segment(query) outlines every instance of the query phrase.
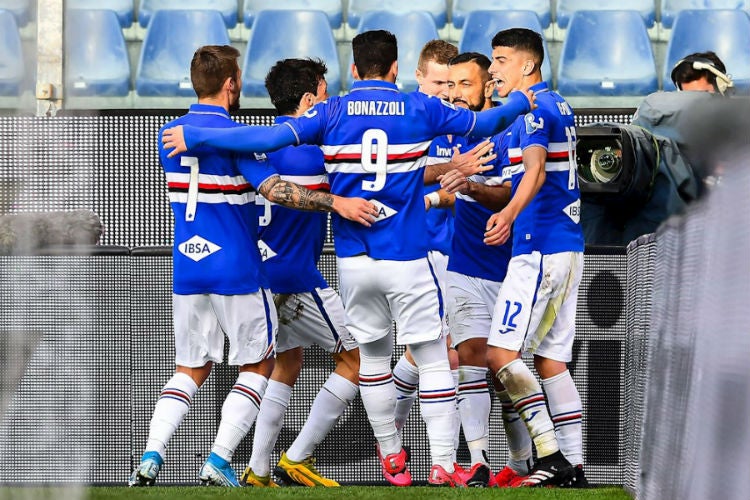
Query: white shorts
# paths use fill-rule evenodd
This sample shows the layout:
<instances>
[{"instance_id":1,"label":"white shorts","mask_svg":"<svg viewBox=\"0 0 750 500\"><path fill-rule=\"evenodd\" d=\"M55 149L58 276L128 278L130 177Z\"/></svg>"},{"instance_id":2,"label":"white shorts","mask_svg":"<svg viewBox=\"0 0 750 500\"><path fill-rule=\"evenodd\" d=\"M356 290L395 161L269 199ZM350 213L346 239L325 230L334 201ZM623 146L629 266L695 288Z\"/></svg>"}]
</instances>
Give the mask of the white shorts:
<instances>
[{"instance_id":1,"label":"white shorts","mask_svg":"<svg viewBox=\"0 0 750 500\"><path fill-rule=\"evenodd\" d=\"M463 341L474 338L488 338L492 322L492 313L502 282L497 282L448 271L448 304L447 308L449 322L451 326L451 337L454 348Z\"/></svg>"},{"instance_id":2,"label":"white shorts","mask_svg":"<svg viewBox=\"0 0 750 500\"><path fill-rule=\"evenodd\" d=\"M228 364L235 365L255 364L274 356L275 339L277 331L277 316L271 293L265 289L255 293L239 295L221 295L213 294L183 295L173 294L173 306L175 341L175 361L177 365L193 368L201 367L210 361L218 363L223 362L224 346L224 334L229 340Z\"/></svg>"},{"instance_id":3,"label":"white shorts","mask_svg":"<svg viewBox=\"0 0 750 500\"><path fill-rule=\"evenodd\" d=\"M572 357L572 349L575 332L575 320L578 290L582 275L583 263L583 252L564 252L547 255L534 252L511 258L506 278L503 284L493 311L493 321L487 344L514 351L530 352L551 359L568 363Z\"/></svg>"},{"instance_id":4,"label":"white shorts","mask_svg":"<svg viewBox=\"0 0 750 500\"><path fill-rule=\"evenodd\" d=\"M396 342L401 345L432 341L441 337L442 331L443 301L438 287L435 273L427 258L407 261L377 260L365 255L337 259L337 264L341 295L347 315L347 327L360 345L378 340L390 334L394 320L397 330Z\"/></svg>"},{"instance_id":5,"label":"white shorts","mask_svg":"<svg viewBox=\"0 0 750 500\"><path fill-rule=\"evenodd\" d=\"M449 332L448 327L448 312L447 308L448 298L448 281L447 276L448 256L436 250L432 250L428 252L428 259L430 262L436 275L437 281L444 305L443 324L443 335L447 336Z\"/></svg>"},{"instance_id":6,"label":"white shorts","mask_svg":"<svg viewBox=\"0 0 750 500\"><path fill-rule=\"evenodd\" d=\"M350 351L358 347L354 338L345 326L346 317L341 299L331 287L322 289L318 288L310 292L273 296L278 306L279 323L276 352L284 352L297 347L306 347L316 344L330 353L338 353L343 350Z\"/></svg>"}]
</instances>

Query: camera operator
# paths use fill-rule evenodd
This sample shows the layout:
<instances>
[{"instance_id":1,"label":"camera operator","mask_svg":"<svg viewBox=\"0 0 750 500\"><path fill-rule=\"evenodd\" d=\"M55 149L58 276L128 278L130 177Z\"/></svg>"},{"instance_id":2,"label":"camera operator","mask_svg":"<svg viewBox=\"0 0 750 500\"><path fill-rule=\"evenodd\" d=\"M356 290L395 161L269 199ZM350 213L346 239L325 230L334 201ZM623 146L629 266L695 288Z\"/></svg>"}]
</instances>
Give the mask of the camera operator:
<instances>
[{"instance_id":1,"label":"camera operator","mask_svg":"<svg viewBox=\"0 0 750 500\"><path fill-rule=\"evenodd\" d=\"M721 59L713 52L703 52L688 55L676 63L670 75L677 91L650 93L638 107L630 126L620 126L621 133L628 134L635 148L635 175L650 176L650 183L635 192L611 199L582 196L582 223L587 244L614 245L626 245L639 236L653 232L670 216L683 210L686 205L700 196L707 186L716 182L716 172L707 167L701 152L688 138L701 110L714 106L733 93L734 85ZM592 167L604 168L611 155L596 151L597 155L592 155ZM705 122L707 130L712 124Z\"/></svg>"}]
</instances>

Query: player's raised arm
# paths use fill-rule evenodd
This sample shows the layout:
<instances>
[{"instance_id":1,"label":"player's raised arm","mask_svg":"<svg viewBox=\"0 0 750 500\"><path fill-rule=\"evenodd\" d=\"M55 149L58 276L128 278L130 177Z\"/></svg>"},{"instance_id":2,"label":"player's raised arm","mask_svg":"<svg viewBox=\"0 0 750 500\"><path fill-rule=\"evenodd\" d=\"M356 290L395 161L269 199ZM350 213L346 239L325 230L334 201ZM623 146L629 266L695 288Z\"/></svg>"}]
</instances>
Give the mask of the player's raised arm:
<instances>
[{"instance_id":1,"label":"player's raised arm","mask_svg":"<svg viewBox=\"0 0 750 500\"><path fill-rule=\"evenodd\" d=\"M508 99L504 105L495 107L476 113L476 122L474 128L471 132L471 135L479 137L493 135L505 129L514 121L517 116L527 113L535 107L535 99L534 92L530 90L514 91L508 95Z\"/></svg>"},{"instance_id":2,"label":"player's raised arm","mask_svg":"<svg viewBox=\"0 0 750 500\"><path fill-rule=\"evenodd\" d=\"M228 128L207 128L195 127L187 125L174 127L164 130L162 137L164 148L171 151L167 157L171 157L204 144L227 150L246 153L272 151L284 146L299 144L298 138L291 126L282 124L278 126L252 126Z\"/></svg>"},{"instance_id":3,"label":"player's raised arm","mask_svg":"<svg viewBox=\"0 0 750 500\"><path fill-rule=\"evenodd\" d=\"M374 205L363 198L351 197L352 198L337 196L325 191L316 191L283 179L278 176L272 176L261 184L259 191L267 200L289 208L307 211L313 211L334 212L344 218L361 224L369 228L375 220L378 212Z\"/></svg>"}]
</instances>

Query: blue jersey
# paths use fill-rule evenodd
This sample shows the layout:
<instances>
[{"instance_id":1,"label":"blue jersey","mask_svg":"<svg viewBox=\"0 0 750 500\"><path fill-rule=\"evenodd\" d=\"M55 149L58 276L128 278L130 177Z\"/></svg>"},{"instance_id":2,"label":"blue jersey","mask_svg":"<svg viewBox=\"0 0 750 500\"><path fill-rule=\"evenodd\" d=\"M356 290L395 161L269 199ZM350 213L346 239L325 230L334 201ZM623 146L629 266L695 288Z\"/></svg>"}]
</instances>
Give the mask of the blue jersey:
<instances>
[{"instance_id":1,"label":"blue jersey","mask_svg":"<svg viewBox=\"0 0 750 500\"><path fill-rule=\"evenodd\" d=\"M426 215L428 238L428 249L438 251L446 256L450 254L451 241L454 231L454 222L453 209L436 208L428 211ZM462 146L467 142L464 136L448 135L435 138L431 143L428 154L427 165L447 163L451 160L454 146ZM424 196L440 189L440 183L424 186Z\"/></svg>"},{"instance_id":2,"label":"blue jersey","mask_svg":"<svg viewBox=\"0 0 750 500\"><path fill-rule=\"evenodd\" d=\"M316 266L322 253L327 227L328 213L310 212L291 209L270 202L259 195L257 201L264 208L259 220L259 246L272 292L289 294L309 292L317 288L326 288L328 285ZM268 161L280 175L284 179L306 187L312 190L323 189L328 190L329 186L322 151L318 146L302 145L300 146L289 146L267 154ZM276 123L282 123L290 119L286 116L276 117Z\"/></svg>"},{"instance_id":3,"label":"blue jersey","mask_svg":"<svg viewBox=\"0 0 750 500\"><path fill-rule=\"evenodd\" d=\"M465 275L497 282L504 281L511 254L511 240L500 246L491 246L483 243L486 224L493 211L478 202L468 195L457 193L455 204L455 232L452 242L452 247L447 270ZM507 157L507 149L510 138L506 131L492 137L493 149L497 156L492 169L469 177L470 181L488 185L500 185L506 180L502 176L502 159ZM468 148L475 147L475 143L467 146Z\"/></svg>"},{"instance_id":4,"label":"blue jersey","mask_svg":"<svg viewBox=\"0 0 750 500\"><path fill-rule=\"evenodd\" d=\"M257 210L255 204L256 187L275 173L271 168L250 158L243 158L234 153L208 146L200 146L186 153L169 158L161 143L163 129L178 125L187 124L203 127L236 127L241 125L232 120L222 107L194 103L187 114L163 126L159 133L159 156L166 178L170 203L174 215L173 288L175 294L199 294L210 293L228 295L253 293L268 286L261 268L261 259L257 245Z\"/></svg>"},{"instance_id":5,"label":"blue jersey","mask_svg":"<svg viewBox=\"0 0 750 500\"><path fill-rule=\"evenodd\" d=\"M337 255L342 258L364 254L376 259L397 260L411 260L426 257L428 249L427 229L423 195L424 178L423 172L430 143L437 136L449 134L465 135L473 130L476 114L420 92L402 94L393 83L377 80L355 82L349 94L320 103L296 120L287 122L292 125L301 142L320 145L324 153L332 194L367 198L378 207L380 214L376 222L369 228L335 215L332 220Z\"/></svg>"},{"instance_id":6,"label":"blue jersey","mask_svg":"<svg viewBox=\"0 0 750 500\"><path fill-rule=\"evenodd\" d=\"M511 141L508 148L508 164L505 173L511 175L514 194L525 170L522 159L523 150L532 146L538 146L547 150L544 183L529 205L522 210L516 219L513 228L513 256L538 251L543 254L584 250L584 240L580 222L580 195L577 176L575 148L576 140L574 115L569 105L559 94L548 90L546 83L542 82L531 87L536 93L537 108L524 116L517 118L511 128Z\"/></svg>"}]
</instances>

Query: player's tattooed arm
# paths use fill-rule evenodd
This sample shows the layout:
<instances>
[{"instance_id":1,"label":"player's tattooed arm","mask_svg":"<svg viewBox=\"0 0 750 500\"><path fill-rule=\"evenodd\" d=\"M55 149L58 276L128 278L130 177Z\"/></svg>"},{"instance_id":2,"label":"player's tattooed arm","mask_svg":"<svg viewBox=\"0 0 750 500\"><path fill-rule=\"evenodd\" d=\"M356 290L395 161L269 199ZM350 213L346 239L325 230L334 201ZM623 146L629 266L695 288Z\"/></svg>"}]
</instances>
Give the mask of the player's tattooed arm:
<instances>
[{"instance_id":1,"label":"player's tattooed arm","mask_svg":"<svg viewBox=\"0 0 750 500\"><path fill-rule=\"evenodd\" d=\"M272 176L260 185L258 190L265 198L272 202L290 208L307 211L334 212L343 217L369 227L377 216L377 208L371 203L361 198L349 198L337 196L325 191L315 191L283 179L278 176Z\"/></svg>"}]
</instances>

